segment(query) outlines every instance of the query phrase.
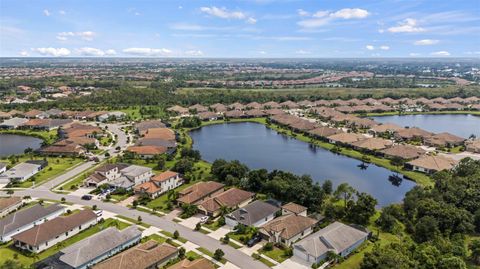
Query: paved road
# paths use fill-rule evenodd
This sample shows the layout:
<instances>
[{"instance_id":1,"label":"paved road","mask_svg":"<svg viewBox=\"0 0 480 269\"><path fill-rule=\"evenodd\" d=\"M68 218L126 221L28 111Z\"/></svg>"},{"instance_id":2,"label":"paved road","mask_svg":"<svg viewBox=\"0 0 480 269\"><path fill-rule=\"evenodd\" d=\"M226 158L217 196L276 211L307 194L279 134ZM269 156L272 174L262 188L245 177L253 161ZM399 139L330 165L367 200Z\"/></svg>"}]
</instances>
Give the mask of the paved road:
<instances>
[{"instance_id":1,"label":"paved road","mask_svg":"<svg viewBox=\"0 0 480 269\"><path fill-rule=\"evenodd\" d=\"M88 201L82 200L78 196L57 194L45 189L27 189L29 190L17 191L14 193L21 196L30 195L28 196L48 199L59 200L63 197L69 202L86 206L96 205L100 209L112 212L116 214L136 219L141 216L143 222L153 226L172 233L176 230L178 230L181 236L185 238L189 241L195 244L205 248L213 252L217 249L222 249L225 254L225 258L235 265L241 268L252 269L265 269L269 268L264 264L256 260L244 253L227 245L223 245L218 241L202 233L194 231L167 219L164 217L160 217L111 203L107 203L99 201Z\"/></svg>"}]
</instances>

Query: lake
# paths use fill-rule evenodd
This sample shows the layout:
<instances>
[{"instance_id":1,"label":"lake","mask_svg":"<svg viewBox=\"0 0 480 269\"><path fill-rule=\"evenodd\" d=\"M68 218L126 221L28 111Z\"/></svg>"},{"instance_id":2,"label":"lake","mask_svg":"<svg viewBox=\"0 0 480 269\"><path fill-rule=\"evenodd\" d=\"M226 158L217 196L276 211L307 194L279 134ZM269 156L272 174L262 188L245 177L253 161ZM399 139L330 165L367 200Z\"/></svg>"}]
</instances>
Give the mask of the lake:
<instances>
[{"instance_id":1,"label":"lake","mask_svg":"<svg viewBox=\"0 0 480 269\"><path fill-rule=\"evenodd\" d=\"M25 149L30 148L35 150L41 147L43 140L35 137L18 135L10 134L0 134L0 157L9 156L13 154L23 154Z\"/></svg>"},{"instance_id":2,"label":"lake","mask_svg":"<svg viewBox=\"0 0 480 269\"><path fill-rule=\"evenodd\" d=\"M375 121L383 123L393 123L402 126L418 127L435 133L448 132L464 138L468 138L473 134L480 138L480 116L464 114L423 114L419 115L403 115L372 117Z\"/></svg>"},{"instance_id":3,"label":"lake","mask_svg":"<svg viewBox=\"0 0 480 269\"><path fill-rule=\"evenodd\" d=\"M380 206L401 202L406 192L415 186L414 182L405 179L392 185L388 177L394 173L392 171L371 164L364 171L359 167L361 161L351 158L335 154L322 148L314 147L307 143L278 133L261 124L244 122L245 123L234 123L205 126L190 133L194 141L193 148L200 150L203 159L209 162L222 158L228 160L238 160L245 164L252 169L264 168L271 171L275 169L287 171L300 175L305 174L309 175L316 181L321 183L325 180L330 179L336 187L341 183L346 182L359 191L369 193L377 199Z\"/></svg>"}]
</instances>

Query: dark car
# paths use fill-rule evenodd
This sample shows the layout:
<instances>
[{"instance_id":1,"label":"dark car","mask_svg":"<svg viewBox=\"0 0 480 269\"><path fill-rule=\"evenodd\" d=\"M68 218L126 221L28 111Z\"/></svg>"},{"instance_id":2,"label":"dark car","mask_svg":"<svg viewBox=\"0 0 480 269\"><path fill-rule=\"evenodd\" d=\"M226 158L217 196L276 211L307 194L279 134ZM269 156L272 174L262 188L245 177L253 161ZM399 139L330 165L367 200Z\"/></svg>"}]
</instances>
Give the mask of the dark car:
<instances>
[{"instance_id":1,"label":"dark car","mask_svg":"<svg viewBox=\"0 0 480 269\"><path fill-rule=\"evenodd\" d=\"M249 241L248 239L247 245L248 247L252 247L263 239L261 237L259 234L257 234L253 236L252 237Z\"/></svg>"},{"instance_id":2,"label":"dark car","mask_svg":"<svg viewBox=\"0 0 480 269\"><path fill-rule=\"evenodd\" d=\"M91 200L92 198L92 196L90 195L84 195L80 198L83 200Z\"/></svg>"}]
</instances>

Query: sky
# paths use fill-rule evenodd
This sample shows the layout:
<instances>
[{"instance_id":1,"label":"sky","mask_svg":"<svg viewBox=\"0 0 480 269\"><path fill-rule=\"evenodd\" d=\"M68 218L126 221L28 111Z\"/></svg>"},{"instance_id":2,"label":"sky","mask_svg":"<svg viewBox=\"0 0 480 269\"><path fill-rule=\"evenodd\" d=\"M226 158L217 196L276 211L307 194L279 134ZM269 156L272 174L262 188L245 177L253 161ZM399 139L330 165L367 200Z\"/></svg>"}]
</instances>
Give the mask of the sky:
<instances>
[{"instance_id":1,"label":"sky","mask_svg":"<svg viewBox=\"0 0 480 269\"><path fill-rule=\"evenodd\" d=\"M0 0L0 57L206 57L247 58L291 58L399 57L480 57L480 0L351 0L239 0L217 1L195 0L183 1L159 0Z\"/></svg>"}]
</instances>

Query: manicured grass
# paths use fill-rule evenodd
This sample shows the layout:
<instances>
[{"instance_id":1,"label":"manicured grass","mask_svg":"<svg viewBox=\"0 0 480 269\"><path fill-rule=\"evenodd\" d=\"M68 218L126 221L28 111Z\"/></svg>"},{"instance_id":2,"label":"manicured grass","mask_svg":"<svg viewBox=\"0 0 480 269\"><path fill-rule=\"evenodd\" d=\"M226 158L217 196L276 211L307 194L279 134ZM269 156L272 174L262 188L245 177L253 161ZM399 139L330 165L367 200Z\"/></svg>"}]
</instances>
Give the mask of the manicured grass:
<instances>
[{"instance_id":1,"label":"manicured grass","mask_svg":"<svg viewBox=\"0 0 480 269\"><path fill-rule=\"evenodd\" d=\"M285 255L285 251L279 248L275 247L271 250L270 251L266 251L262 249L259 252L276 261L279 263L281 263L290 257Z\"/></svg>"},{"instance_id":2,"label":"manicured grass","mask_svg":"<svg viewBox=\"0 0 480 269\"><path fill-rule=\"evenodd\" d=\"M255 257L253 256L256 254L252 254L252 257L257 260L263 263L269 267L271 267L275 266L275 264L266 259L259 255Z\"/></svg>"},{"instance_id":3,"label":"manicured grass","mask_svg":"<svg viewBox=\"0 0 480 269\"><path fill-rule=\"evenodd\" d=\"M82 185L83 181L95 170L106 163L107 161L105 160L88 169L82 173L72 178L61 184L59 185L61 185L59 189L69 192L73 191L72 187L77 187L81 185Z\"/></svg>"},{"instance_id":4,"label":"manicured grass","mask_svg":"<svg viewBox=\"0 0 480 269\"><path fill-rule=\"evenodd\" d=\"M55 177L64 173L68 170L84 161L83 159L77 158L71 158L49 157L45 157L48 162L48 166L35 175L29 179L25 181L20 183L14 184L14 187L27 188L31 187L35 184L37 186L55 178ZM10 163L13 166L22 162L29 160L43 160L43 157L30 157L25 155L20 157L18 162L14 164Z\"/></svg>"},{"instance_id":5,"label":"manicured grass","mask_svg":"<svg viewBox=\"0 0 480 269\"><path fill-rule=\"evenodd\" d=\"M112 219L108 219L101 223L97 224L85 230L66 240L60 245L53 246L46 250L40 253L36 256L28 254L25 254L12 246L13 242L7 244L0 247L0 264L4 263L7 260L11 259L13 260L16 253L18 255L17 260L24 265L29 266L38 261L46 258L56 253L62 249L75 243L81 240L97 233L109 227L118 226L119 229L123 229L129 226L129 225L123 222L117 221Z\"/></svg>"},{"instance_id":6,"label":"manicured grass","mask_svg":"<svg viewBox=\"0 0 480 269\"><path fill-rule=\"evenodd\" d=\"M156 209L163 212L168 213L172 210L167 209L168 197L167 193L164 193L159 197L148 202L145 206L152 209ZM178 192L196 183L192 181L187 184L183 184L174 190Z\"/></svg>"},{"instance_id":7,"label":"manicured grass","mask_svg":"<svg viewBox=\"0 0 480 269\"><path fill-rule=\"evenodd\" d=\"M151 226L151 225L141 222L140 222L137 220L124 216L120 215L117 215L115 216L121 219L123 219L134 224L136 224L146 228L150 228Z\"/></svg>"},{"instance_id":8,"label":"manicured grass","mask_svg":"<svg viewBox=\"0 0 480 269\"><path fill-rule=\"evenodd\" d=\"M159 232L166 236L171 238L174 239L173 233L168 232L168 231L163 230ZM179 237L176 239L174 240L177 240L183 243L186 243L187 241L186 239L180 236L181 237Z\"/></svg>"},{"instance_id":9,"label":"manicured grass","mask_svg":"<svg viewBox=\"0 0 480 269\"><path fill-rule=\"evenodd\" d=\"M213 258L214 254L213 256L213 253L206 249L202 247L198 247L200 248L197 248L197 250ZM223 258L219 261L224 264L228 261L224 258Z\"/></svg>"},{"instance_id":10,"label":"manicured grass","mask_svg":"<svg viewBox=\"0 0 480 269\"><path fill-rule=\"evenodd\" d=\"M163 237L159 235L155 234L152 234L146 237L142 238L142 243L145 242L149 241L150 240L154 240L158 242L158 243L162 243L166 242L166 238Z\"/></svg>"}]
</instances>

